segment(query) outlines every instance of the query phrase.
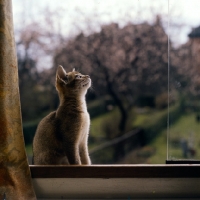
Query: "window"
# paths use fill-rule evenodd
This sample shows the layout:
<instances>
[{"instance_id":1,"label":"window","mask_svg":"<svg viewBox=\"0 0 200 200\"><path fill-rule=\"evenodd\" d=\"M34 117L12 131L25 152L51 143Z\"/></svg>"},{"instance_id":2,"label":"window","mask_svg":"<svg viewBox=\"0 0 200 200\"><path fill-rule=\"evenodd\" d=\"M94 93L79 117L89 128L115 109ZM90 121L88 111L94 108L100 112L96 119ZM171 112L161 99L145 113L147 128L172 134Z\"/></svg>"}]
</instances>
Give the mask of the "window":
<instances>
[{"instance_id":1,"label":"window","mask_svg":"<svg viewBox=\"0 0 200 200\"><path fill-rule=\"evenodd\" d=\"M180 108L179 112L174 112L173 110L169 113L168 148L168 160L199 160L199 128L199 109L198 105L199 93L199 58L198 54L199 42L199 19L197 15L193 15L190 13L196 13L196 9L195 7L198 3L196 0L189 3L185 1L177 1L176 4L180 6L181 12L175 11L173 9L173 4L172 0L170 4L169 27L170 43L169 50L170 54L169 61L170 70L169 83L169 103L171 110L178 99ZM188 6L190 6L191 12L186 12Z\"/></svg>"},{"instance_id":2,"label":"window","mask_svg":"<svg viewBox=\"0 0 200 200\"><path fill-rule=\"evenodd\" d=\"M76 183L79 183L82 188L83 193L79 192L77 197L82 197L89 198L92 194L102 198L105 197L110 198L119 197L114 195L120 195L121 198L133 198L131 197L140 198L148 197L155 198L162 198L177 197L181 198L185 197L192 198L197 198L200 196L199 191L199 165L123 165L116 165L108 166L104 165L98 166L30 166L36 189L39 194L39 198L48 198L48 195L55 195L56 198L72 198L76 190L72 190L75 188L81 189L80 187L77 187ZM34 62L33 58L26 60L25 66L27 67ZM159 28L160 19L158 16L154 25L157 26L159 31L164 31ZM125 59L123 52L117 50L119 58ZM21 55L26 57L28 52L27 49L22 49ZM36 90L40 90L41 94L44 90L41 86L37 85ZM141 39L137 38L134 42L141 46ZM62 185L66 186L67 183L68 190L67 197L63 189L67 189ZM37 78L38 74L31 69L29 72L34 74ZM139 103L145 101L147 97L144 99L141 95ZM183 87L179 81L171 83L176 83L179 87ZM138 58L134 58L132 64L136 64ZM155 78L159 78L159 74L154 74ZM89 187L85 186L90 186L94 187L88 192ZM106 27L104 34L110 33L108 32ZM131 81L135 81L136 77L132 77ZM118 28L114 23L114 30ZM99 186L101 186L102 191L99 192ZM149 49L149 53L152 54L152 49ZM54 188L53 193L50 193L52 188ZM124 92L123 86L120 90ZM121 135L118 139L123 139ZM130 187L132 183L135 187ZM196 119L198 123L198 114ZM170 80L174 80L170 76ZM172 100L170 105L174 103ZM57 192L54 190L56 186ZM175 51L176 49L169 48ZM174 91L170 90L171 94ZM111 108L110 103L108 108ZM113 142L118 144L118 141ZM44 183L49 181L49 184ZM161 96L160 99L165 98ZM163 106L161 100L161 107ZM142 137L146 136L144 133ZM150 140L153 138L146 138ZM84 37L81 34L80 37ZM149 103L151 98L149 97ZM66 177L68 179L62 179ZM190 36L192 37L192 32ZM159 97L157 101L159 102ZM153 135L150 134L149 137ZM128 187L123 188L124 186Z\"/></svg>"},{"instance_id":3,"label":"window","mask_svg":"<svg viewBox=\"0 0 200 200\"><path fill-rule=\"evenodd\" d=\"M113 6L111 1L97 3L86 1L86 5L91 5L84 8L77 2L66 5L62 3L55 5L54 1L42 2L27 2L22 7L17 6L19 2L13 2L20 81L20 88L25 140L27 145L27 153L31 155L31 143L38 123L45 114L57 108L58 100L54 84L54 73L57 63L67 67L72 66L91 74L93 79L94 91L88 93L88 108L92 121L89 143L92 157L95 163L103 164L116 163L142 163L163 164L166 159L198 159L199 152L198 125L199 118L198 103L199 78L198 71L199 28L197 15L192 15L198 6L198 2L173 1L140 1L134 2L127 0L122 6L120 0ZM108 74L110 83L106 81L104 72ZM189 5L192 12L185 12ZM166 139L166 131L168 135L168 147ZM33 88L30 94L27 88ZM165 130L168 122L168 131ZM54 49L58 49L57 54ZM169 72L169 81L167 76Z\"/></svg>"}]
</instances>

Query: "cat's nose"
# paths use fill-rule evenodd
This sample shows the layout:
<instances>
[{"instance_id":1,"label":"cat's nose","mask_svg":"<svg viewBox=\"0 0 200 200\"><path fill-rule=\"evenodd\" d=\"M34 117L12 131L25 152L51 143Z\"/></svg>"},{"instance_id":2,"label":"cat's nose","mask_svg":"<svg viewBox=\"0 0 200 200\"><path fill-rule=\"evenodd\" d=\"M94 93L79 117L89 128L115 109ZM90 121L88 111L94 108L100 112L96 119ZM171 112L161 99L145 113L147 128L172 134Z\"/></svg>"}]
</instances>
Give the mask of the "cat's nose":
<instances>
[{"instance_id":1,"label":"cat's nose","mask_svg":"<svg viewBox=\"0 0 200 200\"><path fill-rule=\"evenodd\" d=\"M90 76L88 75L85 76L88 78L90 78Z\"/></svg>"}]
</instances>

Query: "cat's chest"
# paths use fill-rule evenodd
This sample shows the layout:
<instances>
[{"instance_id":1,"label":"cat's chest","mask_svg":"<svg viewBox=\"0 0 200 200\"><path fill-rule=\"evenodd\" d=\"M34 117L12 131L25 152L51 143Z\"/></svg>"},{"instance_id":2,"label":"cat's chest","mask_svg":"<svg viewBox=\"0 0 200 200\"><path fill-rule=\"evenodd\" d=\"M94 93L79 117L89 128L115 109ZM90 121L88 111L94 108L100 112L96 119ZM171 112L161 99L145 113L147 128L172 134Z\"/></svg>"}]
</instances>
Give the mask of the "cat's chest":
<instances>
[{"instance_id":1,"label":"cat's chest","mask_svg":"<svg viewBox=\"0 0 200 200\"><path fill-rule=\"evenodd\" d=\"M81 132L86 132L86 134L89 130L90 122L90 118L88 112L85 112L81 114L81 121L80 128Z\"/></svg>"}]
</instances>

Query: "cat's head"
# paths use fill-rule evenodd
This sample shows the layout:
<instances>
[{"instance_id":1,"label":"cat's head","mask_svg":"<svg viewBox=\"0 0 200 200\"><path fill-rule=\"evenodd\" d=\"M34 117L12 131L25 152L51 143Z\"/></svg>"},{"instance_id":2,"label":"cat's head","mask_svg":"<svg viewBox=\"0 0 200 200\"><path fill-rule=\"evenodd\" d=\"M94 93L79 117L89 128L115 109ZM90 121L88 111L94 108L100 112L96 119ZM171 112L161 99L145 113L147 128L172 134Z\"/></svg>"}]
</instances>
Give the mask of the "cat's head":
<instances>
[{"instance_id":1,"label":"cat's head","mask_svg":"<svg viewBox=\"0 0 200 200\"><path fill-rule=\"evenodd\" d=\"M59 65L57 69L56 76L56 87L57 91L65 96L70 95L85 95L88 89L91 85L91 80L89 76L90 75L83 75L74 69L70 72L67 73L61 65Z\"/></svg>"}]
</instances>

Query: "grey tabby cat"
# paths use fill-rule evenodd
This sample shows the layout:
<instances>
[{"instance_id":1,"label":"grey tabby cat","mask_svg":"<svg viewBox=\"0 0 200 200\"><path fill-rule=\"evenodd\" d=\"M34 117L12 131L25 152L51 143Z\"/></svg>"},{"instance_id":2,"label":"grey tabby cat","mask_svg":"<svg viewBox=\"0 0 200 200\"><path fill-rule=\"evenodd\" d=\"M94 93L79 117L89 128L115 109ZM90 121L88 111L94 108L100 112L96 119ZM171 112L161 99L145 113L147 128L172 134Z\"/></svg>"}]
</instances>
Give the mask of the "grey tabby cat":
<instances>
[{"instance_id":1,"label":"grey tabby cat","mask_svg":"<svg viewBox=\"0 0 200 200\"><path fill-rule=\"evenodd\" d=\"M58 66L56 77L56 89L57 89L60 101L60 105L56 111L52 112L44 118L42 120L39 124L33 141L33 163L36 165L59 165L66 164L75 165L73 164L82 165L90 165L91 162L88 151L88 139L90 123L90 118L87 110L85 98L88 89L91 85L91 78L87 75L83 75L78 72L74 70L72 72L66 73L62 66Z\"/></svg>"}]
</instances>

